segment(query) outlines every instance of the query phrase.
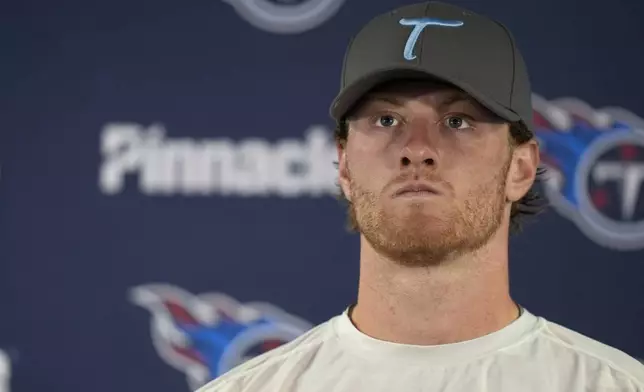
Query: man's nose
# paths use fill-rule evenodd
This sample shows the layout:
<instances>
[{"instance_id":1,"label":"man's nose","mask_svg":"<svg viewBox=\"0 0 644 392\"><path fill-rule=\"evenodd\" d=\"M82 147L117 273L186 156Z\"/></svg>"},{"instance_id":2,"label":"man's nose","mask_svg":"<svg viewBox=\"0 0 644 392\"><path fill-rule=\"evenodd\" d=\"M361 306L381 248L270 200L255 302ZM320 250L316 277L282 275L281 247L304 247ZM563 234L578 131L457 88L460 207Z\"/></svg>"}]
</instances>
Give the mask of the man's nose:
<instances>
[{"instance_id":1,"label":"man's nose","mask_svg":"<svg viewBox=\"0 0 644 392\"><path fill-rule=\"evenodd\" d=\"M436 166L438 157L436 151L436 138L435 131L428 126L423 124L416 124L405 130L407 134L401 152L400 159L400 163L402 167L411 166Z\"/></svg>"}]
</instances>

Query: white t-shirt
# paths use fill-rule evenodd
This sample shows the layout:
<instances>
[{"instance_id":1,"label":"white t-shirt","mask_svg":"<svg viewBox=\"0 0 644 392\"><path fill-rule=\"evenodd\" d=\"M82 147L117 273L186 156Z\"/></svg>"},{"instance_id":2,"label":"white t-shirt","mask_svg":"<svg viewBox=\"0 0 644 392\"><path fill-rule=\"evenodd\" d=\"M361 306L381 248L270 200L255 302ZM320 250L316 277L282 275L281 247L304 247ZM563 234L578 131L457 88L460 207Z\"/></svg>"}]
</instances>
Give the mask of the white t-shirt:
<instances>
[{"instance_id":1,"label":"white t-shirt","mask_svg":"<svg viewBox=\"0 0 644 392\"><path fill-rule=\"evenodd\" d=\"M345 312L315 327L296 339L240 365L202 387L198 392L472 392L632 392L644 392L644 365L622 352L561 326L534 315L524 309L521 316L505 328L477 339L451 344L432 346L419 346L393 343L374 339L360 332L349 319L348 308Z\"/></svg>"}]
</instances>

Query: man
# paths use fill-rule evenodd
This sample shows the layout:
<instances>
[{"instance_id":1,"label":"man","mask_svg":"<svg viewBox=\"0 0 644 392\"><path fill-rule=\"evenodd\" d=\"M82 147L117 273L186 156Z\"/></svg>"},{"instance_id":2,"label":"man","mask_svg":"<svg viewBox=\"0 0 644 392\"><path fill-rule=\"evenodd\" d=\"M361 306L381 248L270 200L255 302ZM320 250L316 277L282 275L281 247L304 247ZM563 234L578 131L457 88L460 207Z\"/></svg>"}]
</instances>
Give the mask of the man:
<instances>
[{"instance_id":1,"label":"man","mask_svg":"<svg viewBox=\"0 0 644 392\"><path fill-rule=\"evenodd\" d=\"M241 365L202 388L201 392L292 392L541 391L545 392L644 391L644 366L626 354L534 315L514 302L510 296L508 278L508 245L510 232L518 227L520 217L539 211L539 199L531 189L538 175L539 151L533 136L531 91L526 67L509 31L499 23L455 6L433 2L407 6L379 16L367 24L350 43L344 62L341 90L330 110L337 123L339 184L349 206L349 222L360 234L360 279L357 303L338 316L318 326L297 339Z\"/></svg>"}]
</instances>

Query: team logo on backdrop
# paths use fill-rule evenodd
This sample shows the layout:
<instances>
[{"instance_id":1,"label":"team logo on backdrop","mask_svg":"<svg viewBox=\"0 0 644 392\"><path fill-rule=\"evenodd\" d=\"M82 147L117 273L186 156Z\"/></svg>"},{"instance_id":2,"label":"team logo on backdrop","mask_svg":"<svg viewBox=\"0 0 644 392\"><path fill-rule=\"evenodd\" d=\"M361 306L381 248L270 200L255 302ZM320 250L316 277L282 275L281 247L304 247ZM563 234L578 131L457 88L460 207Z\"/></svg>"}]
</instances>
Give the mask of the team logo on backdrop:
<instances>
[{"instance_id":1,"label":"team logo on backdrop","mask_svg":"<svg viewBox=\"0 0 644 392\"><path fill-rule=\"evenodd\" d=\"M285 34L297 34L316 28L334 16L346 0L223 0L233 7L239 15L255 27L272 33Z\"/></svg>"},{"instance_id":2,"label":"team logo on backdrop","mask_svg":"<svg viewBox=\"0 0 644 392\"><path fill-rule=\"evenodd\" d=\"M616 250L629 250L644 249L644 120L627 110L611 107L598 110L577 99L567 98L548 101L537 95L533 96L536 132L540 143L542 161L550 173L544 185L549 202L561 215L574 222L585 235L599 244Z\"/></svg>"},{"instance_id":3,"label":"team logo on backdrop","mask_svg":"<svg viewBox=\"0 0 644 392\"><path fill-rule=\"evenodd\" d=\"M267 303L250 303L242 304L222 293L211 293L196 295L174 286L159 284L137 286L131 291L130 296L132 302L148 310L151 314L151 332L153 344L160 357L171 366L186 374L189 386L193 391L232 368L258 355L273 349L296 338L312 328L311 324Z\"/></svg>"},{"instance_id":4,"label":"team logo on backdrop","mask_svg":"<svg viewBox=\"0 0 644 392\"><path fill-rule=\"evenodd\" d=\"M141 193L152 196L225 196L260 197L265 196L292 197L308 196L317 197L337 193L335 162L337 155L336 147L331 137L332 131L323 126L313 126L307 130L303 139L288 138L272 142L259 138L234 141L228 138L211 139L169 138L163 125L157 124L146 126L133 123L109 123L103 128L100 147L103 158L99 173L99 188L104 195L116 195L126 190L127 185L136 186Z\"/></svg>"}]
</instances>

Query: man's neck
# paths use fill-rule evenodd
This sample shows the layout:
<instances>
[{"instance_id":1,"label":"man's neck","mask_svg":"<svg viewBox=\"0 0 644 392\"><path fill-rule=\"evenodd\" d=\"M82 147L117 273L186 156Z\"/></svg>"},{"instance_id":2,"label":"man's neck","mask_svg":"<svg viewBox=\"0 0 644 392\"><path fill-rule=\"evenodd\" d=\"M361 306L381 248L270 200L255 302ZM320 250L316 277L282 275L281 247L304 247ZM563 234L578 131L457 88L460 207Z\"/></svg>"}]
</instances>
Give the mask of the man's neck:
<instances>
[{"instance_id":1,"label":"man's neck","mask_svg":"<svg viewBox=\"0 0 644 392\"><path fill-rule=\"evenodd\" d=\"M399 265L378 255L369 245L366 240L362 239L360 281L357 305L352 309L351 318L356 327L364 333L377 339L407 344L426 345L445 344L474 339L505 327L519 316L519 308L510 297L509 290L507 258L507 247L489 245L473 254L465 255L442 265L412 268Z\"/></svg>"}]
</instances>

